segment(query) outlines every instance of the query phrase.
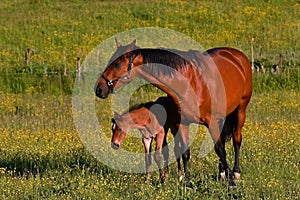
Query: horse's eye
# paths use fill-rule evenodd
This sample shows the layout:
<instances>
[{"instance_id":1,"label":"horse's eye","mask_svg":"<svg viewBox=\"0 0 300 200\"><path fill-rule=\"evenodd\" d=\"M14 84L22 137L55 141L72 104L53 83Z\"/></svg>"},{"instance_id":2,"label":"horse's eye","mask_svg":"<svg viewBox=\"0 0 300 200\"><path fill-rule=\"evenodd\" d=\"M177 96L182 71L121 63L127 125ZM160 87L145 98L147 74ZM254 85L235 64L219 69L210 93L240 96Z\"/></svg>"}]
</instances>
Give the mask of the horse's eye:
<instances>
[{"instance_id":1,"label":"horse's eye","mask_svg":"<svg viewBox=\"0 0 300 200\"><path fill-rule=\"evenodd\" d=\"M121 62L116 62L114 66L116 67L114 68L119 68L121 66Z\"/></svg>"}]
</instances>

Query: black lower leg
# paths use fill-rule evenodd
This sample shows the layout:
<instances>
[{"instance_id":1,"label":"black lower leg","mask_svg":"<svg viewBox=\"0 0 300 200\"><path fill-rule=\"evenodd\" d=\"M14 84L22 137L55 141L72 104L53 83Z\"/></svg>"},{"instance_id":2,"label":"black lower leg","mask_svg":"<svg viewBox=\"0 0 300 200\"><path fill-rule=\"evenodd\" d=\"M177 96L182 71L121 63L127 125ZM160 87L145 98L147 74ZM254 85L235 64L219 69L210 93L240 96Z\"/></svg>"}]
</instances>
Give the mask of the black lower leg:
<instances>
[{"instance_id":1,"label":"black lower leg","mask_svg":"<svg viewBox=\"0 0 300 200\"><path fill-rule=\"evenodd\" d=\"M234 187L236 184L234 182L233 178L232 173L229 168L226 159L226 155L225 146L221 143L216 143L215 148L215 150L217 154L219 157L219 166L220 174L219 174L221 179L227 179L228 182L230 187Z\"/></svg>"},{"instance_id":2,"label":"black lower leg","mask_svg":"<svg viewBox=\"0 0 300 200\"><path fill-rule=\"evenodd\" d=\"M184 165L185 181L186 186L191 186L190 181L189 163L190 155L190 149L187 147L186 151L183 153L182 158Z\"/></svg>"},{"instance_id":3,"label":"black lower leg","mask_svg":"<svg viewBox=\"0 0 300 200\"><path fill-rule=\"evenodd\" d=\"M226 155L225 146L221 143L216 143L215 146L215 151L219 158L219 170L220 174L225 173L224 175L227 177L228 177L230 171L226 160Z\"/></svg>"}]
</instances>

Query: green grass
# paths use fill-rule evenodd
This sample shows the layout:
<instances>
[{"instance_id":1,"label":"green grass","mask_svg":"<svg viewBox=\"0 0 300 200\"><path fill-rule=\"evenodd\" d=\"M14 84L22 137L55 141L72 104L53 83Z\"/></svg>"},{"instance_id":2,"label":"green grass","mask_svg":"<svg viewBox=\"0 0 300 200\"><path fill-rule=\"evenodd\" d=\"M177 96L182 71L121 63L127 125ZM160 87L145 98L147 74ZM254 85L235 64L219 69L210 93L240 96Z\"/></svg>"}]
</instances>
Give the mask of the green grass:
<instances>
[{"instance_id":1,"label":"green grass","mask_svg":"<svg viewBox=\"0 0 300 200\"><path fill-rule=\"evenodd\" d=\"M50 1L46 0L14 1L3 0L0 4L0 137L0 199L7 199L237 199L299 199L300 154L299 93L299 49L299 12L300 5L298 1L281 1L277 0L265 1L145 1ZM216 180L217 171L217 157L213 151L202 159L197 155L206 131L204 127L191 126L191 133L196 133L191 148L191 175L194 189L186 189L177 179L175 163L170 165L171 171L168 181L163 185L158 184L159 177L158 172L152 173L153 184L144 183L144 175L121 172L108 167L94 158L82 143L73 122L71 96L76 75L77 56L83 59L101 42L120 32L141 27L157 27L168 28L185 34L198 42L206 49L218 46L228 46L238 48L251 58L251 39L253 38L254 56L256 61L263 61L267 69L267 73L255 73L253 78L254 94L248 108L248 116L243 132L243 142L241 154L242 180L235 189L228 189L227 184ZM110 118L114 115L110 109L110 101L97 99L95 104L98 116L106 136L110 137ZM163 94L148 86L136 91L130 99L131 104L154 100ZM141 140L129 136L124 143L124 148L138 152L143 152ZM283 67L279 74L271 74L270 67L279 62L279 54L283 54ZM228 142L227 148L230 167L233 161L232 145ZM24 55L27 48L32 50L29 64L25 64ZM63 68L67 68L68 77L63 76Z\"/></svg>"},{"instance_id":2,"label":"green grass","mask_svg":"<svg viewBox=\"0 0 300 200\"><path fill-rule=\"evenodd\" d=\"M0 17L1 27L0 44L2 48L0 52L0 68L24 67L24 54L28 47L32 50L31 65L34 70L41 68L49 70L62 68L66 64L68 69L75 69L77 56L83 58L98 44L104 40L120 32L139 27L159 27L172 29L183 33L199 42L205 49L218 46L230 46L240 49L251 57L250 46L251 38L254 38L255 55L258 59L260 54L273 62L278 62L278 57L281 52L287 61L299 59L299 6L299 1L281 1L273 0L268 2L264 1L238 1L234 2L220 1L146 1L131 1L124 3L115 1L13 1L3 0L0 4Z\"/></svg>"},{"instance_id":3,"label":"green grass","mask_svg":"<svg viewBox=\"0 0 300 200\"><path fill-rule=\"evenodd\" d=\"M251 59L251 41L254 37L253 45L255 61L267 61L269 67L279 62L279 54L283 54L283 62L286 73L284 79L289 78L288 85L293 84L292 89L299 86L299 24L299 2L295 1L238 1L234 2L220 1L146 1L131 1L124 3L115 1L12 1L5 0L0 2L0 47L0 91L19 93L28 90L35 92L58 94L62 93L71 94L77 66L77 58L84 59L97 45L116 34L128 30L145 27L158 27L171 29L182 33L195 40L206 49L219 46L227 46L239 48ZM25 64L25 52L28 48L32 49L29 64ZM286 81L278 83L275 77L276 86L286 89ZM68 77L63 76L63 71L66 66ZM265 84L274 80L272 79L263 79ZM124 43L131 42L118 38ZM264 90L267 86L259 85Z\"/></svg>"},{"instance_id":4,"label":"green grass","mask_svg":"<svg viewBox=\"0 0 300 200\"><path fill-rule=\"evenodd\" d=\"M244 138L242 148L241 160L242 180L235 189L228 189L227 184L216 180L217 172L217 157L213 151L203 158L198 157L200 145L207 130L203 126L197 131L195 124L191 128L191 133L197 132L191 147L191 175L194 188L185 190L184 186L177 179L175 162L170 165L171 174L168 181L163 185L158 184L159 176L157 172L152 173L153 183L149 184L144 182L145 175L125 173L108 167L95 159L84 147L73 124L72 118L70 97L60 97L28 94L24 95L1 94L1 106L0 165L0 196L4 199L29 199L44 198L55 199L59 198L68 199L97 198L118 199L147 199L151 198L176 199L231 199L299 199L298 182L299 172L299 134L300 130L299 117L299 92L286 92L283 98L281 92L276 92L254 95L248 109L248 117L243 133ZM132 151L143 152L141 140L128 137L124 145ZM108 112L102 122L104 129L108 136L107 140L109 144L110 120L112 113ZM227 143L228 158L231 166L233 161L232 145ZM156 98L157 94L153 93L139 100L144 101ZM106 103L102 100L97 102L103 109ZM15 111L16 106L20 107L19 112Z\"/></svg>"}]
</instances>

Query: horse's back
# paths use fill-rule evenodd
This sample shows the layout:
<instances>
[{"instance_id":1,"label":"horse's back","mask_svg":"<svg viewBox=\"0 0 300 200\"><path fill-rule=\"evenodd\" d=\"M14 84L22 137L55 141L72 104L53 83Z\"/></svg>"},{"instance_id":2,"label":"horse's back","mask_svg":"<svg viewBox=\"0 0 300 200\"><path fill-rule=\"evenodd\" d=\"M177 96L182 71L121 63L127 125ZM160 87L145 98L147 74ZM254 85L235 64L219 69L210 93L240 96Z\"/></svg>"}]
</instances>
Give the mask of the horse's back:
<instances>
[{"instance_id":1,"label":"horse's back","mask_svg":"<svg viewBox=\"0 0 300 200\"><path fill-rule=\"evenodd\" d=\"M214 61L218 59L220 59L224 61L226 59L231 61L232 63L233 64L241 70L242 70L241 73L243 73L243 76L247 76L252 75L252 72L250 62L246 55L242 52L234 48L226 47L218 47L220 48L215 48L207 50L207 52L203 54L211 57ZM222 66L218 66L220 70L220 68Z\"/></svg>"}]
</instances>

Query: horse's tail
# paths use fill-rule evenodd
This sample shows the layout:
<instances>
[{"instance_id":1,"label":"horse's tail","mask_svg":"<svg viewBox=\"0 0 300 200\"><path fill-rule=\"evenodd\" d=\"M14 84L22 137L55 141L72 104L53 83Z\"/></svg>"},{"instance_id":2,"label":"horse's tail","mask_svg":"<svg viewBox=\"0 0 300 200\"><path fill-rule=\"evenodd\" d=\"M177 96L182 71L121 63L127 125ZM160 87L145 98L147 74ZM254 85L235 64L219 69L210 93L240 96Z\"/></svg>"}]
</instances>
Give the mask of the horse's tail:
<instances>
[{"instance_id":1,"label":"horse's tail","mask_svg":"<svg viewBox=\"0 0 300 200\"><path fill-rule=\"evenodd\" d=\"M238 108L236 108L233 112L228 115L225 120L221 134L222 140L228 141L231 140L232 137L234 132L236 131L238 122L238 115L237 117Z\"/></svg>"}]
</instances>

